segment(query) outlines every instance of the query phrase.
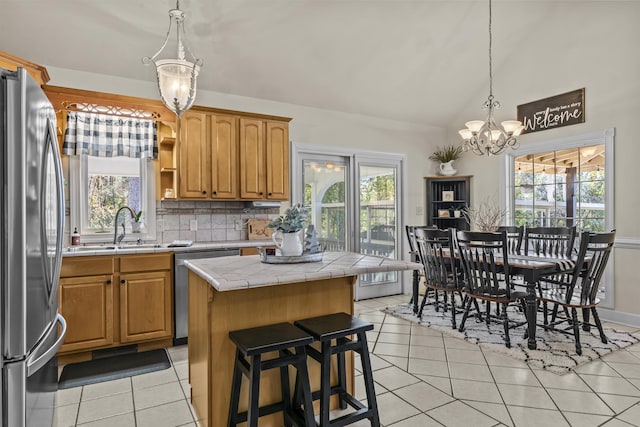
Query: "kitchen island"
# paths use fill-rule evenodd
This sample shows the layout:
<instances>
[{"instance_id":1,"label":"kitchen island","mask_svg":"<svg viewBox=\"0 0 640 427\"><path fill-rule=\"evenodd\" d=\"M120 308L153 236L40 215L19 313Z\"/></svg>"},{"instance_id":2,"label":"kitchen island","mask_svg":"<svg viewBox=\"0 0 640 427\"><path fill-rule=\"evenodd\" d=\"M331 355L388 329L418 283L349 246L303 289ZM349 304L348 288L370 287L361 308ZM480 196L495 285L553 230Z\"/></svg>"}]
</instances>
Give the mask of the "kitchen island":
<instances>
[{"instance_id":1,"label":"kitchen island","mask_svg":"<svg viewBox=\"0 0 640 427\"><path fill-rule=\"evenodd\" d=\"M321 262L294 264L267 264L260 262L259 256L239 256L185 261L189 271L189 378L191 389L191 400L200 426L219 426L226 425L230 394L235 348L228 336L229 331L297 320L310 317L340 312L353 314L354 285L359 274L420 269L420 264L346 252L326 252ZM278 369L262 373L260 393L260 406L281 400ZM309 371L312 390L319 389L319 364L309 361ZM281 426L283 421L280 413L260 418L260 426ZM348 388L353 394L353 356L347 358ZM244 379L239 410L246 410L247 394L246 379Z\"/></svg>"}]
</instances>

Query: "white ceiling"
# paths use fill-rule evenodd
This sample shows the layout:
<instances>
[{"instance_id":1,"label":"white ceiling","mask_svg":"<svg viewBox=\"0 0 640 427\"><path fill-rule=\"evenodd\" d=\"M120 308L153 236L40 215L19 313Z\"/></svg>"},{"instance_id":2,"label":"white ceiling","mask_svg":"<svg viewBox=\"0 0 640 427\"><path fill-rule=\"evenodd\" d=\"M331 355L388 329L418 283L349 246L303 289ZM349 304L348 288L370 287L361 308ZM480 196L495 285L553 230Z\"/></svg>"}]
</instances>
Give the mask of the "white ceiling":
<instances>
[{"instance_id":1,"label":"white ceiling","mask_svg":"<svg viewBox=\"0 0 640 427\"><path fill-rule=\"evenodd\" d=\"M445 126L468 105L482 106L488 92L488 2L484 0L465 1L391 0L183 0L180 5L186 16L187 46L205 62L197 82L200 89L430 125ZM153 55L160 46L168 27L168 10L175 7L175 1L123 0L96 1L92 0L1 0L0 49L43 65L150 81L155 79L153 69L142 64L141 57ZM598 47L602 22L602 13L632 3L608 1L496 0L493 5L494 92L499 100L506 89L499 85L502 70L524 53L538 55L543 62L577 51L587 43ZM504 106L514 111L515 105Z\"/></svg>"}]
</instances>

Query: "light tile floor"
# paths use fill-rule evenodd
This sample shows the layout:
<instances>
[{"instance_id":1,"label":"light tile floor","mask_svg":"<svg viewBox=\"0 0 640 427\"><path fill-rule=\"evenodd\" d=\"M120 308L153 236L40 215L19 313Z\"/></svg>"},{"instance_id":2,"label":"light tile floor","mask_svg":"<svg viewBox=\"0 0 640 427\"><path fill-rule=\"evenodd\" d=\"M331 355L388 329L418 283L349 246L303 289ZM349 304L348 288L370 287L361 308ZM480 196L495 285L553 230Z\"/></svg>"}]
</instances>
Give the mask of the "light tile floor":
<instances>
[{"instance_id":1,"label":"light tile floor","mask_svg":"<svg viewBox=\"0 0 640 427\"><path fill-rule=\"evenodd\" d=\"M405 427L454 426L606 426L611 427L640 426L640 343L580 367L573 373L561 376L541 370L531 369L524 362L502 355L382 313L379 309L407 301L409 297L402 295L356 302L355 306L358 316L374 323L376 329L368 334L382 426ZM56 397L55 426L77 426L168 427L197 425L188 402L187 349L183 346L168 349L173 365L171 369L118 380L59 391ZM356 377L357 398L364 399L362 377L358 371ZM356 426L368 426L369 422L360 422Z\"/></svg>"}]
</instances>

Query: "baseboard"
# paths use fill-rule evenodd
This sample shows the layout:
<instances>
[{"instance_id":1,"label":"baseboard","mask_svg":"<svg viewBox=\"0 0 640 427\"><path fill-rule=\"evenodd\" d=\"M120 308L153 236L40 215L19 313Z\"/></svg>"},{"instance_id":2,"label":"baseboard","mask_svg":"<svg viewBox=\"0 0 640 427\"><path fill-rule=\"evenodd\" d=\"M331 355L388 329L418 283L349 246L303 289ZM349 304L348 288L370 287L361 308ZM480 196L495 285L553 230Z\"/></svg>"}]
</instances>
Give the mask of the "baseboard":
<instances>
[{"instance_id":1,"label":"baseboard","mask_svg":"<svg viewBox=\"0 0 640 427\"><path fill-rule=\"evenodd\" d=\"M598 307L597 311L601 319L625 325L632 326L640 328L640 315L637 314L627 313L617 311Z\"/></svg>"}]
</instances>

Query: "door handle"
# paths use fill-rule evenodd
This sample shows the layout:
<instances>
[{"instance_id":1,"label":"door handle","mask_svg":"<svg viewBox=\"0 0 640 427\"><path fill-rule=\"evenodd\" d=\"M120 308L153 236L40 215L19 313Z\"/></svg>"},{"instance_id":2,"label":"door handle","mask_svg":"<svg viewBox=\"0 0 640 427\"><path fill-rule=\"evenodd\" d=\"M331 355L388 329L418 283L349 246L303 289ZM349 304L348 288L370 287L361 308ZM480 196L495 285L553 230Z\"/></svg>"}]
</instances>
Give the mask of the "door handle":
<instances>
[{"instance_id":1,"label":"door handle","mask_svg":"<svg viewBox=\"0 0 640 427\"><path fill-rule=\"evenodd\" d=\"M57 353L63 342L66 334L67 326L65 319L61 314L57 313L56 319L56 323L60 323L62 330L59 336L53 345L38 357L34 357L39 353L40 347L39 345L32 353L32 354L26 362L27 378L39 370ZM56 328L56 324L54 323L51 328ZM44 340L40 342L44 344Z\"/></svg>"}]
</instances>

